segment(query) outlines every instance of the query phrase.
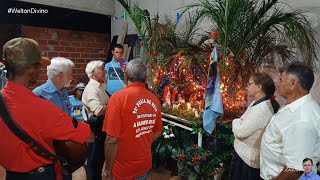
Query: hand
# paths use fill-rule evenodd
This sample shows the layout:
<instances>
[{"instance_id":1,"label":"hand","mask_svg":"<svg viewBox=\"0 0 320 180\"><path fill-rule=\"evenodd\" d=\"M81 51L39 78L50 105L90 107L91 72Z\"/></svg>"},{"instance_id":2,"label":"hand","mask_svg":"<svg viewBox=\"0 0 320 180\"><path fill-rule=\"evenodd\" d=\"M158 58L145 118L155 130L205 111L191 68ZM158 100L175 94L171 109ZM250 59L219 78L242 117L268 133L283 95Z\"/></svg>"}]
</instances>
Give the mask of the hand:
<instances>
[{"instance_id":1,"label":"hand","mask_svg":"<svg viewBox=\"0 0 320 180\"><path fill-rule=\"evenodd\" d=\"M125 73L126 68L126 64L125 63L122 67L122 71Z\"/></svg>"}]
</instances>

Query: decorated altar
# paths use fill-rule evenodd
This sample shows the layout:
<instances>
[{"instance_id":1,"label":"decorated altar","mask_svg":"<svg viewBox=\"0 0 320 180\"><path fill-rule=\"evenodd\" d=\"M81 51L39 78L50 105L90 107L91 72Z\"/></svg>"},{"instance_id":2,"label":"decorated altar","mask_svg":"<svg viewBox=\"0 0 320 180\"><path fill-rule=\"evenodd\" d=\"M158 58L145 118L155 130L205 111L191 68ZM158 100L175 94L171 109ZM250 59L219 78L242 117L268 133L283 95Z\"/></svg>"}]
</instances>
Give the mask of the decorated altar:
<instances>
[{"instance_id":1,"label":"decorated altar","mask_svg":"<svg viewBox=\"0 0 320 180\"><path fill-rule=\"evenodd\" d=\"M141 9L137 4L130 6L125 0L118 0L123 6L135 26L140 37L140 45L145 49L146 61L149 65L151 74L148 78L148 84L150 89L162 102L164 129L163 137L153 145L153 167L166 166L170 160L175 159L179 175L188 176L192 179L213 179L220 167L224 167L226 175L233 150L233 136L230 123L234 118L241 116L245 109L248 100L246 96L246 85L251 74L259 71L267 73L269 69L276 70L296 59L298 53L302 56L302 61L311 66L312 60L316 56L314 51L316 43L310 23L300 11L284 12L283 4L279 4L278 0L265 0L261 1L243 0L219 0L215 1L201 0L197 3L188 5L181 9L181 13L177 13L175 20L168 20L164 23L159 23L159 14L151 16L147 9ZM198 26L204 19L208 19L213 26L209 31L205 31ZM208 125L206 117L213 123L209 124L214 130L205 131L203 126ZM214 116L205 116L208 111L215 112ZM219 110L212 108L214 106L219 106ZM179 18L184 17L184 22ZM209 101L212 106L207 106Z\"/></svg>"}]
</instances>

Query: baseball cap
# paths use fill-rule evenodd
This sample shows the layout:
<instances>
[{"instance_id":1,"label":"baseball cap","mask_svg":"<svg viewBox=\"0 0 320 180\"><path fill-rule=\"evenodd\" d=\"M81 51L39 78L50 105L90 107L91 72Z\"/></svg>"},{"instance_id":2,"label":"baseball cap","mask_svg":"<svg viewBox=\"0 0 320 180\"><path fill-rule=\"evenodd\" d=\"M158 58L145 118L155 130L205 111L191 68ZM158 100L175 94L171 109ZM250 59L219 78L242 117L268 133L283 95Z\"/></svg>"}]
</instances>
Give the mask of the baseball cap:
<instances>
[{"instance_id":1,"label":"baseball cap","mask_svg":"<svg viewBox=\"0 0 320 180\"><path fill-rule=\"evenodd\" d=\"M77 84L77 85L75 89L84 89L85 88L85 84L84 83L81 83Z\"/></svg>"},{"instance_id":2,"label":"baseball cap","mask_svg":"<svg viewBox=\"0 0 320 180\"><path fill-rule=\"evenodd\" d=\"M19 37L20 38L15 38L8 41L3 47L3 56L4 62L22 65L34 64L35 63L40 62L42 66L46 66L50 65L50 61L49 58L41 56L41 51L38 42L32 39Z\"/></svg>"}]
</instances>

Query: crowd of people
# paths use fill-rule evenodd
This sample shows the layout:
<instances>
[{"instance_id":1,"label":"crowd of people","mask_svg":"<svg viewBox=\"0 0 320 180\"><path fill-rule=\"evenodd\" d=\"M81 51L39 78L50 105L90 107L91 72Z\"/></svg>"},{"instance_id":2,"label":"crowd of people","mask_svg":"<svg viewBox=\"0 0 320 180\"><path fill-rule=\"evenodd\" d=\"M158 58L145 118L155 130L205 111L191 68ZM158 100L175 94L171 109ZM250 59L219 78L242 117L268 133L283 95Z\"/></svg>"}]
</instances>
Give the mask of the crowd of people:
<instances>
[{"instance_id":1,"label":"crowd of people","mask_svg":"<svg viewBox=\"0 0 320 180\"><path fill-rule=\"evenodd\" d=\"M35 40L26 38L14 38L6 43L3 47L3 61L7 71L8 80L1 93L8 110L15 124L50 152L55 153L53 140L68 140L88 145L88 153L86 167L88 180L135 179L144 180L149 176L152 165L151 145L162 135L161 103L157 97L148 90L147 86L148 66L140 59L133 59L128 62L122 58L124 48L118 43L112 49L113 59L108 63L98 60L91 61L86 65L85 72L90 80L87 84L81 83L76 85L73 95L69 96L66 88L70 87L72 79L72 70L75 65L70 59L59 57L49 59L41 56L39 45ZM235 138L234 143L235 152L232 159L229 180L240 180L275 179L279 180L316 178L316 165L320 159L320 108L318 104L311 96L309 92L314 82L314 74L311 68L300 63L292 63L282 70L277 88L272 78L264 73L255 73L251 75L247 84L247 95L254 100L241 117L232 120L232 129ZM62 175L59 162L38 155L24 140L17 137L0 116L0 131L2 135L0 143L0 163L7 171L6 179L11 180L19 179L34 180L72 179L72 175ZM46 67L48 79L44 84L30 91L29 87L35 84L39 76L40 67ZM281 109L274 96L276 89L282 97L286 98L287 102Z\"/></svg>"},{"instance_id":2,"label":"crowd of people","mask_svg":"<svg viewBox=\"0 0 320 180\"><path fill-rule=\"evenodd\" d=\"M69 96L67 90L73 80L72 70L75 65L70 59L59 57L49 59L41 56L39 44L35 40L26 38L14 38L6 43L3 47L3 58L7 73L7 83L1 91L2 96L12 120L23 131L30 136L45 149L51 153L55 153L53 140L68 140L82 144L86 143L88 147L88 155L86 165L88 179L92 180L107 179L146 179L152 166L151 144L162 135L162 125L160 101L144 86L147 80L148 68L144 61L140 59L134 59L129 62L123 62L122 56L123 52L123 45L117 44L112 51L114 57L110 63L105 64L101 61L92 61L87 64L85 71L89 79L89 84L79 83L74 90L74 96ZM38 155L35 150L24 139L20 139L3 120L7 117L0 117L0 128L2 136L0 143L0 163L6 170L6 180L13 180L19 179L28 180L37 180L72 179L72 175L62 175L61 164L55 160ZM35 84L39 76L41 67L46 67L48 79L46 83L30 91L29 87Z\"/></svg>"}]
</instances>

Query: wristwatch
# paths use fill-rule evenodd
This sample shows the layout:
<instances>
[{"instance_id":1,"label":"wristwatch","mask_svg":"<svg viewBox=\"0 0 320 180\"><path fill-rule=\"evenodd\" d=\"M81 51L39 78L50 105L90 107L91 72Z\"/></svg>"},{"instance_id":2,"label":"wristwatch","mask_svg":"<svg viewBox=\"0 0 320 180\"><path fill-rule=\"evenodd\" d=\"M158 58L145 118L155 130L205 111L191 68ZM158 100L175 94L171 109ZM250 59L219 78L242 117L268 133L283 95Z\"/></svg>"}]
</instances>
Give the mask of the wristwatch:
<instances>
[{"instance_id":1,"label":"wristwatch","mask_svg":"<svg viewBox=\"0 0 320 180\"><path fill-rule=\"evenodd\" d=\"M106 177L110 176L110 172L109 172L105 169L104 169L102 174L104 174L102 175Z\"/></svg>"}]
</instances>

